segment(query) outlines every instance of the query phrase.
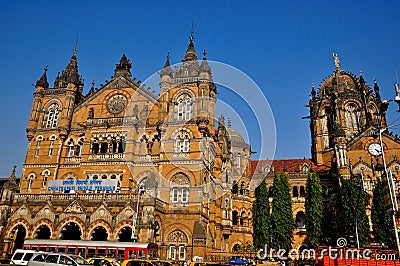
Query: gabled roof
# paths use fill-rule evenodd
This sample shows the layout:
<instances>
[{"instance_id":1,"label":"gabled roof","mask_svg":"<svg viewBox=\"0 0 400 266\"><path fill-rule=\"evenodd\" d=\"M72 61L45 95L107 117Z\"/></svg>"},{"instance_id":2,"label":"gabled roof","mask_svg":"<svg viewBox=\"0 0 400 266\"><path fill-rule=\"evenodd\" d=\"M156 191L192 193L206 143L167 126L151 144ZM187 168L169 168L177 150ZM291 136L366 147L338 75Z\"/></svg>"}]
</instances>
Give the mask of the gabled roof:
<instances>
[{"instance_id":1,"label":"gabled roof","mask_svg":"<svg viewBox=\"0 0 400 266\"><path fill-rule=\"evenodd\" d=\"M293 159L287 159L265 160L252 160L250 163L250 175L272 172L280 173L285 172L290 173L288 174L301 173L302 171L302 167L307 166L309 170L313 170L317 172L325 172L331 169L327 166L318 166L314 164L310 158L297 158Z\"/></svg>"}]
</instances>

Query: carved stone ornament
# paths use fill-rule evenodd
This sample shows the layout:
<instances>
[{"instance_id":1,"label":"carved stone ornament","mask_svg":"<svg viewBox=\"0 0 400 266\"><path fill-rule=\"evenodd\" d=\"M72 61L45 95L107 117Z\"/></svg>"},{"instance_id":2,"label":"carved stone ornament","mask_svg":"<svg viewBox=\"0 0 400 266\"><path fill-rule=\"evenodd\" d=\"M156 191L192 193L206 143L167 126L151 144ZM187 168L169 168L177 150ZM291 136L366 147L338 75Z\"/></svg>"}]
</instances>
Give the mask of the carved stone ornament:
<instances>
[{"instance_id":1,"label":"carved stone ornament","mask_svg":"<svg viewBox=\"0 0 400 266\"><path fill-rule=\"evenodd\" d=\"M116 94L111 97L110 98L107 103L107 110L112 114L117 114L121 112L126 108L128 100L127 99L124 95L120 94Z\"/></svg>"}]
</instances>

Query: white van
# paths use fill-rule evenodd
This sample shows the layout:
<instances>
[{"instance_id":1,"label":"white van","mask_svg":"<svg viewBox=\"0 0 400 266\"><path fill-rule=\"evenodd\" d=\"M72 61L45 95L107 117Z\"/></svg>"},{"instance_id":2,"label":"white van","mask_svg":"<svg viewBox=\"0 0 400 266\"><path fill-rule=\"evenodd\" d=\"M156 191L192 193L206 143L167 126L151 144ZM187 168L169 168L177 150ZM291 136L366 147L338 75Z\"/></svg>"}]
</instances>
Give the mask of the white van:
<instances>
[{"instance_id":1,"label":"white van","mask_svg":"<svg viewBox=\"0 0 400 266\"><path fill-rule=\"evenodd\" d=\"M28 262L36 252L37 253L39 252L32 250L16 249L11 259L15 264L22 265L27 265Z\"/></svg>"}]
</instances>

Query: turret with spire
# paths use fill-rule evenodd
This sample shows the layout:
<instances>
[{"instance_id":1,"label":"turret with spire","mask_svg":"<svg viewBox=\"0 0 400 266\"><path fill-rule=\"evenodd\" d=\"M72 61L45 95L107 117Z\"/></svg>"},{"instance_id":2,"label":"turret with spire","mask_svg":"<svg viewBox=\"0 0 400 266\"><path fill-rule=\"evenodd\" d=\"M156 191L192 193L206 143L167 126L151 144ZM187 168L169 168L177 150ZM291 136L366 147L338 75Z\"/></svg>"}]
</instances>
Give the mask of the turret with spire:
<instances>
[{"instance_id":1,"label":"turret with spire","mask_svg":"<svg viewBox=\"0 0 400 266\"><path fill-rule=\"evenodd\" d=\"M46 68L45 66L44 71L40 79L36 82L35 86L37 87L35 88L41 87L45 89L47 89L49 86L49 84L47 80L47 75L46 73L48 69L48 67L46 64Z\"/></svg>"},{"instance_id":2,"label":"turret with spire","mask_svg":"<svg viewBox=\"0 0 400 266\"><path fill-rule=\"evenodd\" d=\"M80 76L78 72L77 55L77 49L75 48L68 64L66 68L62 72L60 76L60 74L56 77L54 85L54 88L63 88L67 87L68 84L73 84L78 88L83 88L83 80L81 76Z\"/></svg>"},{"instance_id":3,"label":"turret with spire","mask_svg":"<svg viewBox=\"0 0 400 266\"><path fill-rule=\"evenodd\" d=\"M211 80L211 70L210 65L209 67L206 57L206 55L207 53L205 48L203 54L203 59L199 69L200 70L199 77L200 75L200 79Z\"/></svg>"},{"instance_id":4,"label":"turret with spire","mask_svg":"<svg viewBox=\"0 0 400 266\"><path fill-rule=\"evenodd\" d=\"M190 36L190 41L183 60L181 66L179 75L181 76L179 77L197 77L199 73L199 69L198 60L195 49L193 41L194 40L193 31Z\"/></svg>"}]
</instances>

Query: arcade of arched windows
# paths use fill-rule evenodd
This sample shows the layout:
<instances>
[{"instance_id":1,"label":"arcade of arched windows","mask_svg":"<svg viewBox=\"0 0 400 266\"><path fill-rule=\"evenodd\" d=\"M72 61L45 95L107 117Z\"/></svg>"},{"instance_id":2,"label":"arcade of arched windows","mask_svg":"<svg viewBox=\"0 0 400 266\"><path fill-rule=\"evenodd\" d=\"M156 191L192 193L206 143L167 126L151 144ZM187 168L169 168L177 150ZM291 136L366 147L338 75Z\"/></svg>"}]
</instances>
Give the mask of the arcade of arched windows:
<instances>
[{"instance_id":1,"label":"arcade of arched windows","mask_svg":"<svg viewBox=\"0 0 400 266\"><path fill-rule=\"evenodd\" d=\"M236 209L232 211L232 216L231 214L232 220L232 225L237 226L244 226L246 227L251 226L252 221L251 220L251 216L250 211L242 210L236 210Z\"/></svg>"},{"instance_id":2,"label":"arcade of arched windows","mask_svg":"<svg viewBox=\"0 0 400 266\"><path fill-rule=\"evenodd\" d=\"M90 149L90 153L95 155L98 154L117 154L124 153L126 144L126 134L122 133L101 133L97 134L93 134L91 140Z\"/></svg>"},{"instance_id":3,"label":"arcade of arched windows","mask_svg":"<svg viewBox=\"0 0 400 266\"><path fill-rule=\"evenodd\" d=\"M240 181L238 182L234 182L233 186L232 187L231 192L235 195L244 195L248 196L249 194L248 184L244 181Z\"/></svg>"},{"instance_id":4,"label":"arcade of arched windows","mask_svg":"<svg viewBox=\"0 0 400 266\"><path fill-rule=\"evenodd\" d=\"M139 150L139 154L142 155L158 155L160 152L160 138L158 134L157 134L152 137L150 137L150 138L145 135L144 135L140 138L139 145L140 145Z\"/></svg>"}]
</instances>

